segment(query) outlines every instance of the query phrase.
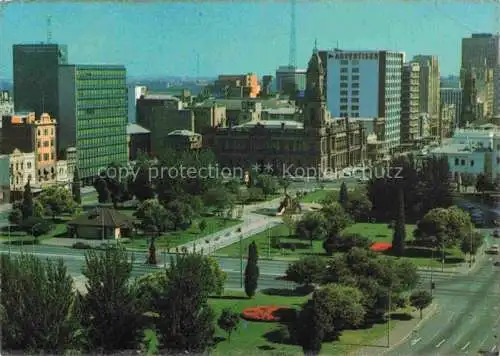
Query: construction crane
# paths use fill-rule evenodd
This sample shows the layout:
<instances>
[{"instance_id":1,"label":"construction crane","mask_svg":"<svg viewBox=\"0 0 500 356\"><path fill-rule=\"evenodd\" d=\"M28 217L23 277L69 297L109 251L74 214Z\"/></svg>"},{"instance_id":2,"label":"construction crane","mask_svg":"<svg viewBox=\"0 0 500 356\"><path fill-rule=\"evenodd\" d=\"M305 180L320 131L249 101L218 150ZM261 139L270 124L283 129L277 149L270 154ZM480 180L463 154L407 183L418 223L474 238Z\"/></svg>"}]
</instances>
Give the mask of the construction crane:
<instances>
[{"instance_id":1,"label":"construction crane","mask_svg":"<svg viewBox=\"0 0 500 356\"><path fill-rule=\"evenodd\" d=\"M52 20L50 14L48 17L47 15L46 26L46 41L49 45L51 43L52 39L52 29L51 31L52 24Z\"/></svg>"},{"instance_id":2,"label":"construction crane","mask_svg":"<svg viewBox=\"0 0 500 356\"><path fill-rule=\"evenodd\" d=\"M296 64L296 0L291 0L291 21L290 26L291 26L290 30L289 59L289 66L295 68Z\"/></svg>"}]
</instances>

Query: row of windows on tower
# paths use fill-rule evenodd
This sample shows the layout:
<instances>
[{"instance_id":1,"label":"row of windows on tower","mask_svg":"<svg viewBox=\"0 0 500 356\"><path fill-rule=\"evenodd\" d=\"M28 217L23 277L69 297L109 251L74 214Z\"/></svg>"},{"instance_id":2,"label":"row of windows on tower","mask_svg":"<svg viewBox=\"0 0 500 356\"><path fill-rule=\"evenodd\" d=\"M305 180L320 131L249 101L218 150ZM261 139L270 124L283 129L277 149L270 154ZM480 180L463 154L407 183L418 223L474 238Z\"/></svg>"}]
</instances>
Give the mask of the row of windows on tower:
<instances>
[{"instance_id":1,"label":"row of windows on tower","mask_svg":"<svg viewBox=\"0 0 500 356\"><path fill-rule=\"evenodd\" d=\"M47 136L49 131L47 128L43 130L43 135L46 136ZM37 135L40 136L42 132L41 129L38 129L37 131ZM53 135L54 135L54 128L51 128L50 130L50 134Z\"/></svg>"},{"instance_id":2,"label":"row of windows on tower","mask_svg":"<svg viewBox=\"0 0 500 356\"><path fill-rule=\"evenodd\" d=\"M341 73L345 73L344 74L349 72L348 68L346 67L341 67L340 70ZM359 73L359 68L357 67L352 67L351 69L351 73Z\"/></svg>"}]
</instances>

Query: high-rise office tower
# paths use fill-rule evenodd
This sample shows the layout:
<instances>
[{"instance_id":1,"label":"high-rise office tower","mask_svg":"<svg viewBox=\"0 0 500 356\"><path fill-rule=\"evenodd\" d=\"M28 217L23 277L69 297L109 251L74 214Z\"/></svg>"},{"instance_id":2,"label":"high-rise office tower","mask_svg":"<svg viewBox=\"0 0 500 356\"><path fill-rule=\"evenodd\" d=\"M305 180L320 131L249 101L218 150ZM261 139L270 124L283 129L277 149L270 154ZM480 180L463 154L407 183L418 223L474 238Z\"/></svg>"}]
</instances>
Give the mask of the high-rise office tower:
<instances>
[{"instance_id":1,"label":"high-rise office tower","mask_svg":"<svg viewBox=\"0 0 500 356\"><path fill-rule=\"evenodd\" d=\"M480 104L481 108L476 114L475 119L481 119L495 113L498 101L496 98L500 89L496 90L499 86L495 84L499 80L500 72L496 69L500 64L500 35L495 35L488 33L481 33L477 34L472 34L471 37L462 39L462 49L461 80L462 86L465 90L465 81L470 79L472 75L475 79L475 87L478 103L473 104ZM464 104L470 98L463 98Z\"/></svg>"},{"instance_id":2,"label":"high-rise office tower","mask_svg":"<svg viewBox=\"0 0 500 356\"><path fill-rule=\"evenodd\" d=\"M59 146L63 151L70 147L76 147L78 158L78 167L81 179L89 181L97 175L111 163L126 164L128 160L127 153L127 138L126 129L128 118L126 71L125 66L97 65L61 65L59 69L59 96L60 114L62 118L59 122L60 135Z\"/></svg>"},{"instance_id":3,"label":"high-rise office tower","mask_svg":"<svg viewBox=\"0 0 500 356\"><path fill-rule=\"evenodd\" d=\"M458 127L461 120L462 109L463 89L461 88L457 88L453 87L449 88L443 88L443 86L440 90L440 98L441 104L446 105L454 105L455 109L455 122L453 123L453 127Z\"/></svg>"},{"instance_id":4,"label":"high-rise office tower","mask_svg":"<svg viewBox=\"0 0 500 356\"><path fill-rule=\"evenodd\" d=\"M461 67L464 69L479 68L485 66L489 68L493 68L500 64L500 36L486 33L482 33L478 34L472 34L471 37L462 39L462 56Z\"/></svg>"},{"instance_id":5,"label":"high-rise office tower","mask_svg":"<svg viewBox=\"0 0 500 356\"><path fill-rule=\"evenodd\" d=\"M17 112L34 112L36 117L40 117L43 113L47 113L58 121L59 117L58 102L59 98L58 89L58 66L68 62L67 46L55 44L19 44L13 46L14 111Z\"/></svg>"},{"instance_id":6,"label":"high-rise office tower","mask_svg":"<svg viewBox=\"0 0 500 356\"><path fill-rule=\"evenodd\" d=\"M420 67L420 112L429 114L431 120L438 120L440 109L440 82L439 63L437 57L426 55L418 55L414 57L412 61L419 63Z\"/></svg>"},{"instance_id":7,"label":"high-rise office tower","mask_svg":"<svg viewBox=\"0 0 500 356\"><path fill-rule=\"evenodd\" d=\"M276 89L278 93L295 96L297 91L301 92L305 90L306 84L306 69L298 69L292 66L280 66L276 71Z\"/></svg>"},{"instance_id":8,"label":"high-rise office tower","mask_svg":"<svg viewBox=\"0 0 500 356\"><path fill-rule=\"evenodd\" d=\"M419 97L420 65L415 62L404 63L402 77L401 109L401 144L408 144L412 143L419 138L419 113L420 115Z\"/></svg>"},{"instance_id":9,"label":"high-rise office tower","mask_svg":"<svg viewBox=\"0 0 500 356\"><path fill-rule=\"evenodd\" d=\"M336 50L327 52L323 51L319 52L320 57L326 58L326 97L328 109L333 117L363 117L367 118L374 117L385 119L385 143L388 150L394 149L400 145L401 97L401 80L404 57L404 53L387 51L349 51Z\"/></svg>"}]
</instances>

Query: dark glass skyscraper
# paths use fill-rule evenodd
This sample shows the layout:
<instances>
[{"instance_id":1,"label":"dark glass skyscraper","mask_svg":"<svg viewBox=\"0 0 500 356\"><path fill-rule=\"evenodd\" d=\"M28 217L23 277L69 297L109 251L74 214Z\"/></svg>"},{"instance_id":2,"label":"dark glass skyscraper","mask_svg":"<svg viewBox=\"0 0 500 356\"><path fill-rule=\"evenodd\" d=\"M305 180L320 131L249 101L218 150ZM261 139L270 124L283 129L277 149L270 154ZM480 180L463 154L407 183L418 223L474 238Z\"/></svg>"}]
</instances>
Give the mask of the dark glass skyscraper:
<instances>
[{"instance_id":1,"label":"dark glass skyscraper","mask_svg":"<svg viewBox=\"0 0 500 356\"><path fill-rule=\"evenodd\" d=\"M70 147L77 147L78 167L81 178L89 180L99 174L100 170L105 168L112 163L126 164L128 160L127 149L127 138L126 129L128 118L126 71L125 66L97 65L61 65L59 69L59 100L61 120L59 120L59 146L63 151Z\"/></svg>"},{"instance_id":2,"label":"dark glass skyscraper","mask_svg":"<svg viewBox=\"0 0 500 356\"><path fill-rule=\"evenodd\" d=\"M13 46L13 69L14 91L14 110L17 112L35 112L37 118L41 115L44 111L57 120L59 120L58 99L58 65L68 63L67 46L55 44L19 44Z\"/></svg>"}]
</instances>

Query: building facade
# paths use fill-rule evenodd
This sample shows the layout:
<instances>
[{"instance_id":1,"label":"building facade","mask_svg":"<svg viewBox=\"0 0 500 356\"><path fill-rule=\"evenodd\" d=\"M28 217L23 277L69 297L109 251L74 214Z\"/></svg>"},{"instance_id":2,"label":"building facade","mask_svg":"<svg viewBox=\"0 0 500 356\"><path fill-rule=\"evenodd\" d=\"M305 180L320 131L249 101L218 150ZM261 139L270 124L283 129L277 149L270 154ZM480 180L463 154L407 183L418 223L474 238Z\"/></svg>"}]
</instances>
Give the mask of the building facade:
<instances>
[{"instance_id":1,"label":"building facade","mask_svg":"<svg viewBox=\"0 0 500 356\"><path fill-rule=\"evenodd\" d=\"M306 69L299 69L292 66L280 66L276 71L276 90L278 93L292 96L296 95L297 90L300 92L305 90L306 86Z\"/></svg>"},{"instance_id":2,"label":"building facade","mask_svg":"<svg viewBox=\"0 0 500 356\"><path fill-rule=\"evenodd\" d=\"M440 80L439 63L437 57L426 55L417 55L411 60L420 64L420 112L429 114L431 120L439 120L440 104Z\"/></svg>"},{"instance_id":3,"label":"building facade","mask_svg":"<svg viewBox=\"0 0 500 356\"><path fill-rule=\"evenodd\" d=\"M418 121L420 110L420 65L416 62L405 63L403 67L402 82L401 115L401 144L411 144L419 139Z\"/></svg>"},{"instance_id":4,"label":"building facade","mask_svg":"<svg viewBox=\"0 0 500 356\"><path fill-rule=\"evenodd\" d=\"M463 88L440 88L440 100L442 105L454 105L455 109L455 121L453 124L454 127L458 127L461 120L462 106Z\"/></svg>"},{"instance_id":5,"label":"building facade","mask_svg":"<svg viewBox=\"0 0 500 356\"><path fill-rule=\"evenodd\" d=\"M10 185L11 181L10 162L10 155L0 155L0 203L10 203Z\"/></svg>"},{"instance_id":6,"label":"building facade","mask_svg":"<svg viewBox=\"0 0 500 356\"><path fill-rule=\"evenodd\" d=\"M168 133L177 130L183 130L195 131L195 115L193 110L185 108L181 100L173 96L162 94L148 94L137 99L137 124L151 132L151 152L156 155L160 154L165 148Z\"/></svg>"},{"instance_id":7,"label":"building facade","mask_svg":"<svg viewBox=\"0 0 500 356\"><path fill-rule=\"evenodd\" d=\"M78 155L78 168L80 176L84 181L91 181L105 167L112 163L126 164L128 160L127 151L127 138L126 127L128 119L127 108L127 97L126 70L124 66L100 65L62 65L59 70L59 95L61 119L59 123L59 143L60 151L64 152L70 147L76 147Z\"/></svg>"},{"instance_id":8,"label":"building facade","mask_svg":"<svg viewBox=\"0 0 500 356\"><path fill-rule=\"evenodd\" d=\"M326 96L329 110L332 116L339 117L385 117L385 141L388 151L397 148L400 144L401 100L401 80L404 56L403 52L377 51L351 51L335 50L324 53L322 57L326 57Z\"/></svg>"},{"instance_id":9,"label":"building facade","mask_svg":"<svg viewBox=\"0 0 500 356\"><path fill-rule=\"evenodd\" d=\"M169 133L167 139L167 147L177 151L185 151L196 150L202 148L202 135L191 131L185 130L176 130Z\"/></svg>"},{"instance_id":10,"label":"building facade","mask_svg":"<svg viewBox=\"0 0 500 356\"><path fill-rule=\"evenodd\" d=\"M59 98L58 67L68 63L68 54L66 45L52 44L19 44L13 46L13 56L14 112L34 112L37 117L44 113L48 113L51 117L59 118Z\"/></svg>"},{"instance_id":11,"label":"building facade","mask_svg":"<svg viewBox=\"0 0 500 356\"><path fill-rule=\"evenodd\" d=\"M11 153L16 149L22 152L35 154L36 161L35 166L37 175L33 175L31 184L50 184L54 182L56 178L57 145L56 142L56 120L46 113L37 118L34 112L30 113L21 113L3 117L2 122L2 141L1 145L2 153Z\"/></svg>"},{"instance_id":12,"label":"building facade","mask_svg":"<svg viewBox=\"0 0 500 356\"><path fill-rule=\"evenodd\" d=\"M217 79L214 84L214 89L216 94L228 98L256 98L261 90L256 73L247 73L249 74L237 75L219 75Z\"/></svg>"},{"instance_id":13,"label":"building facade","mask_svg":"<svg viewBox=\"0 0 500 356\"><path fill-rule=\"evenodd\" d=\"M138 154L142 153L147 155L151 155L151 135L150 131L136 124L127 124L128 148L128 153L129 161L136 161Z\"/></svg>"},{"instance_id":14,"label":"building facade","mask_svg":"<svg viewBox=\"0 0 500 356\"><path fill-rule=\"evenodd\" d=\"M128 123L135 123L136 121L136 103L138 99L140 99L141 96L146 95L147 91L147 87L145 86L140 86L132 85L128 87Z\"/></svg>"},{"instance_id":15,"label":"building facade","mask_svg":"<svg viewBox=\"0 0 500 356\"><path fill-rule=\"evenodd\" d=\"M500 64L500 36L487 33L480 33L476 34L472 34L471 37L462 39L462 48L461 55L462 53L461 67L464 69L480 68L484 66L489 68L493 68Z\"/></svg>"},{"instance_id":16,"label":"building facade","mask_svg":"<svg viewBox=\"0 0 500 356\"><path fill-rule=\"evenodd\" d=\"M302 122L292 121L253 121L240 125L224 128L214 128L211 133L204 136L204 145L212 148L216 155L221 166L248 169L255 165L272 167L272 173L295 176L303 175L307 172L314 175L318 178L328 173L348 166L360 164L366 160L366 138L362 125L358 122L345 118L335 120L331 118L327 109L324 88L324 73L323 64L316 50L309 62L307 73L307 81L304 104Z\"/></svg>"},{"instance_id":17,"label":"building facade","mask_svg":"<svg viewBox=\"0 0 500 356\"><path fill-rule=\"evenodd\" d=\"M15 201L22 198L22 193L26 184L29 182L34 187L39 186L32 180L36 177L35 152L24 153L17 149L15 149L10 156L10 191L11 193L10 200Z\"/></svg>"}]
</instances>

